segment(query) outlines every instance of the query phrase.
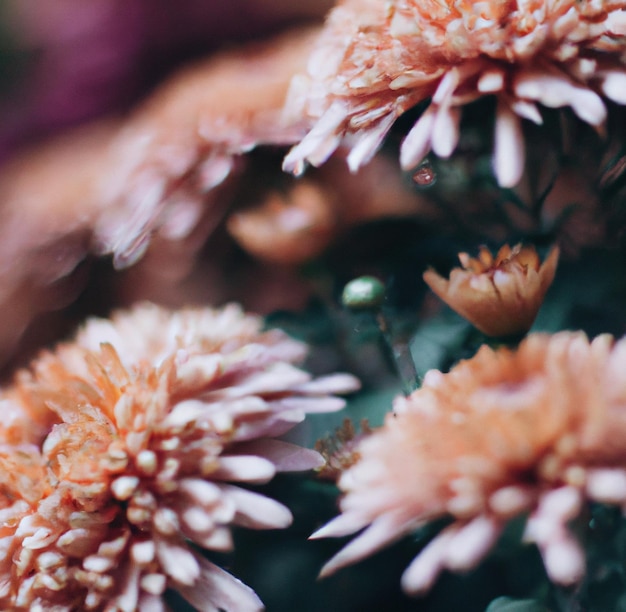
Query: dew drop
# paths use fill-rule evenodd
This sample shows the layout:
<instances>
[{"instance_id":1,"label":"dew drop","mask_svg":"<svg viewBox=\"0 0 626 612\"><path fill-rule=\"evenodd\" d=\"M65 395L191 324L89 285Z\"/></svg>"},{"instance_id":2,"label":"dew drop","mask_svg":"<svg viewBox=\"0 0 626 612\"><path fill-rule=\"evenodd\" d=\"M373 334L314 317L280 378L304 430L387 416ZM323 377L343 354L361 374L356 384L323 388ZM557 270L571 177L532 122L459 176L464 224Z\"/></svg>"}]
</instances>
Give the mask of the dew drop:
<instances>
[{"instance_id":1,"label":"dew drop","mask_svg":"<svg viewBox=\"0 0 626 612\"><path fill-rule=\"evenodd\" d=\"M432 186L436 182L437 176L435 171L433 167L427 159L419 166L413 175L412 179L414 183L421 187L425 187Z\"/></svg>"}]
</instances>

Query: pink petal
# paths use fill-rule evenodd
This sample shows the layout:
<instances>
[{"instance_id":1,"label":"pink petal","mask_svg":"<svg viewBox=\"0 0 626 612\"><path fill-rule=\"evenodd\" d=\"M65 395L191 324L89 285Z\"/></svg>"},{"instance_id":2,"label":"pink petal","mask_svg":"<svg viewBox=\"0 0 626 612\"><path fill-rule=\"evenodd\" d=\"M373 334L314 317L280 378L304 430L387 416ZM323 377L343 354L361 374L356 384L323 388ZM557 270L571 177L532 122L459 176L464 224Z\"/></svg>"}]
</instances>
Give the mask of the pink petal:
<instances>
[{"instance_id":1,"label":"pink petal","mask_svg":"<svg viewBox=\"0 0 626 612\"><path fill-rule=\"evenodd\" d=\"M278 363L267 370L255 373L247 377L237 384L206 395L206 397L213 399L236 398L251 395L275 392L286 390L292 386L300 385L310 380L310 376L306 373L286 363Z\"/></svg>"},{"instance_id":2,"label":"pink petal","mask_svg":"<svg viewBox=\"0 0 626 612\"><path fill-rule=\"evenodd\" d=\"M343 133L341 127L348 115L345 105L339 102L334 102L300 143L291 149L283 161L283 170L287 172L293 172L300 170L302 161L307 160L314 165L320 165L327 160L340 144Z\"/></svg>"},{"instance_id":3,"label":"pink petal","mask_svg":"<svg viewBox=\"0 0 626 612\"><path fill-rule=\"evenodd\" d=\"M458 67L453 67L444 75L432 97L432 104L439 105L445 104L449 100L460 83L461 74Z\"/></svg>"},{"instance_id":4,"label":"pink petal","mask_svg":"<svg viewBox=\"0 0 626 612\"><path fill-rule=\"evenodd\" d=\"M292 412L283 412L263 419L257 422L243 422L238 425L233 437L233 442L240 442L252 440L264 437L277 437L283 435L305 419L306 415L300 410Z\"/></svg>"},{"instance_id":5,"label":"pink petal","mask_svg":"<svg viewBox=\"0 0 626 612\"><path fill-rule=\"evenodd\" d=\"M290 472L310 470L320 467L325 464L322 456L314 450L308 449L283 441L271 439L257 440L247 443L240 444L235 447L237 452L259 456L264 458L272 462L278 472Z\"/></svg>"},{"instance_id":6,"label":"pink petal","mask_svg":"<svg viewBox=\"0 0 626 612\"><path fill-rule=\"evenodd\" d=\"M220 373L223 366L224 359L222 355L208 354L203 355L194 355L185 361L177 365L176 369L177 381L186 386L202 385L211 381Z\"/></svg>"},{"instance_id":7,"label":"pink petal","mask_svg":"<svg viewBox=\"0 0 626 612\"><path fill-rule=\"evenodd\" d=\"M363 516L359 516L353 513L344 513L339 515L312 534L308 539L317 539L329 537L342 537L354 533L359 530L369 523L369 519Z\"/></svg>"},{"instance_id":8,"label":"pink petal","mask_svg":"<svg viewBox=\"0 0 626 612\"><path fill-rule=\"evenodd\" d=\"M169 542L166 540L160 539L156 541L156 554L163 571L174 580L181 585L192 585L196 582L200 575L201 569L197 558L190 550L183 546Z\"/></svg>"},{"instance_id":9,"label":"pink petal","mask_svg":"<svg viewBox=\"0 0 626 612\"><path fill-rule=\"evenodd\" d=\"M202 162L198 171L200 186L201 189L206 192L218 186L225 181L232 171L234 167L234 161L232 156L213 156Z\"/></svg>"},{"instance_id":10,"label":"pink petal","mask_svg":"<svg viewBox=\"0 0 626 612\"><path fill-rule=\"evenodd\" d=\"M477 83L477 90L482 93L493 93L501 91L504 86L504 71L497 69L490 69L481 74Z\"/></svg>"},{"instance_id":11,"label":"pink petal","mask_svg":"<svg viewBox=\"0 0 626 612\"><path fill-rule=\"evenodd\" d=\"M168 198L166 211L159 232L164 237L168 240L181 240L189 236L196 227L204 209L203 202L200 202L197 196L193 196L183 193Z\"/></svg>"},{"instance_id":12,"label":"pink petal","mask_svg":"<svg viewBox=\"0 0 626 612\"><path fill-rule=\"evenodd\" d=\"M626 500L626 470L622 469L595 469L587 471L587 478L586 487L587 495L594 500L602 503L617 504L623 504Z\"/></svg>"},{"instance_id":13,"label":"pink petal","mask_svg":"<svg viewBox=\"0 0 626 612\"><path fill-rule=\"evenodd\" d=\"M403 536L408 529L409 523L405 520L400 520L397 515L387 514L379 517L362 533L349 543L325 564L320 573L320 577L328 576L339 569L362 559Z\"/></svg>"},{"instance_id":14,"label":"pink petal","mask_svg":"<svg viewBox=\"0 0 626 612\"><path fill-rule=\"evenodd\" d=\"M525 150L521 122L519 118L510 108L507 104L499 100L496 114L494 156L494 171L499 184L503 187L512 187L518 183L523 173L525 160Z\"/></svg>"},{"instance_id":15,"label":"pink petal","mask_svg":"<svg viewBox=\"0 0 626 612\"><path fill-rule=\"evenodd\" d=\"M460 109L453 107L440 107L437 112L433 126L431 138L432 149L439 157L448 158L452 153L456 147L459 137Z\"/></svg>"},{"instance_id":16,"label":"pink petal","mask_svg":"<svg viewBox=\"0 0 626 612\"><path fill-rule=\"evenodd\" d=\"M585 570L585 557L580 545L573 537L564 532L562 536L553 540L545 546L540 546L540 549L546 570L551 580L556 583L566 585L574 584L580 580L584 574Z\"/></svg>"},{"instance_id":17,"label":"pink petal","mask_svg":"<svg viewBox=\"0 0 626 612\"><path fill-rule=\"evenodd\" d=\"M400 160L401 166L404 170L408 170L419 164L426 155L430 149L430 144L436 111L436 106L430 105L408 133L401 146L400 155Z\"/></svg>"},{"instance_id":18,"label":"pink petal","mask_svg":"<svg viewBox=\"0 0 626 612\"><path fill-rule=\"evenodd\" d=\"M121 576L121 584L119 584L120 595L115 598L115 602L116 608L122 612L132 612L137 609L137 605L139 597L139 582L141 571L139 567L134 563L130 563Z\"/></svg>"},{"instance_id":19,"label":"pink petal","mask_svg":"<svg viewBox=\"0 0 626 612\"><path fill-rule=\"evenodd\" d=\"M607 17L606 22L605 20L607 30L613 34L620 36L626 36L626 11L622 10L617 11L612 11Z\"/></svg>"},{"instance_id":20,"label":"pink petal","mask_svg":"<svg viewBox=\"0 0 626 612\"><path fill-rule=\"evenodd\" d=\"M335 412L342 409L346 403L343 399L335 397L288 397L284 399L270 402L273 410L300 410L307 413L322 413Z\"/></svg>"},{"instance_id":21,"label":"pink petal","mask_svg":"<svg viewBox=\"0 0 626 612\"><path fill-rule=\"evenodd\" d=\"M518 485L511 485L500 488L489 496L489 506L491 510L501 517L510 517L520 513L531 507L535 500L535 495L532 488Z\"/></svg>"},{"instance_id":22,"label":"pink petal","mask_svg":"<svg viewBox=\"0 0 626 612\"><path fill-rule=\"evenodd\" d=\"M221 456L219 459L219 468L211 473L211 478L221 480L240 481L254 483L265 483L272 479L276 472L274 464L268 460L260 457L250 456Z\"/></svg>"},{"instance_id":23,"label":"pink petal","mask_svg":"<svg viewBox=\"0 0 626 612\"><path fill-rule=\"evenodd\" d=\"M138 609L139 612L166 612L167 609L163 600L161 596L149 594L144 592L141 595L139 600Z\"/></svg>"},{"instance_id":24,"label":"pink petal","mask_svg":"<svg viewBox=\"0 0 626 612\"><path fill-rule=\"evenodd\" d=\"M524 100L514 99L510 103L512 110L521 117L529 120L538 125L543 125L543 119L536 104Z\"/></svg>"},{"instance_id":25,"label":"pink petal","mask_svg":"<svg viewBox=\"0 0 626 612\"><path fill-rule=\"evenodd\" d=\"M259 612L265 608L261 601L253 590L231 575L202 557L198 557L197 561L201 569L200 576L192 587L181 586L177 588L180 594L195 608L200 612L218 612L222 610L226 612Z\"/></svg>"},{"instance_id":26,"label":"pink petal","mask_svg":"<svg viewBox=\"0 0 626 612\"><path fill-rule=\"evenodd\" d=\"M221 497L221 490L219 486L200 478L183 478L179 484L179 491L186 496L190 497L198 504L205 507L212 507Z\"/></svg>"},{"instance_id":27,"label":"pink petal","mask_svg":"<svg viewBox=\"0 0 626 612\"><path fill-rule=\"evenodd\" d=\"M450 542L458 530L458 526L454 524L445 529L428 544L412 562L404 572L402 576L401 584L404 591L410 594L418 594L423 593L430 589L438 577L444 566L444 559L448 551L448 547Z\"/></svg>"},{"instance_id":28,"label":"pink petal","mask_svg":"<svg viewBox=\"0 0 626 612\"><path fill-rule=\"evenodd\" d=\"M353 174L363 165L370 161L380 147L386 135L392 126L396 118L395 112L383 118L373 127L361 131L359 140L350 152L347 158L348 167Z\"/></svg>"},{"instance_id":29,"label":"pink petal","mask_svg":"<svg viewBox=\"0 0 626 612\"><path fill-rule=\"evenodd\" d=\"M361 388L361 383L357 378L349 374L334 374L328 376L320 377L292 388L292 391L296 391L301 393L314 394L342 394L357 391Z\"/></svg>"},{"instance_id":30,"label":"pink petal","mask_svg":"<svg viewBox=\"0 0 626 612\"><path fill-rule=\"evenodd\" d=\"M198 400L192 399L184 400L175 405L171 411L163 421L161 429L165 431L170 430L178 430L183 428L189 423L195 421L206 414L207 410L207 404Z\"/></svg>"},{"instance_id":31,"label":"pink petal","mask_svg":"<svg viewBox=\"0 0 626 612\"><path fill-rule=\"evenodd\" d=\"M548 492L541 496L538 510L538 514L548 516L553 519L564 523L573 519L580 513L582 502L582 494L578 488L573 486L564 486Z\"/></svg>"},{"instance_id":32,"label":"pink petal","mask_svg":"<svg viewBox=\"0 0 626 612\"><path fill-rule=\"evenodd\" d=\"M453 570L468 570L475 566L487 553L495 543L501 531L501 525L493 519L483 516L479 516L463 527L452 537L447 548L444 562L446 567Z\"/></svg>"},{"instance_id":33,"label":"pink petal","mask_svg":"<svg viewBox=\"0 0 626 612\"><path fill-rule=\"evenodd\" d=\"M514 86L515 93L518 97L537 101L550 108L558 108L568 106L584 121L595 126L602 124L606 117L606 108L600 97L594 92L586 87L579 86L563 76L527 71L520 74L516 79Z\"/></svg>"},{"instance_id":34,"label":"pink petal","mask_svg":"<svg viewBox=\"0 0 626 612\"><path fill-rule=\"evenodd\" d=\"M614 70L603 73L601 87L603 92L609 99L618 104L622 105L626 104L626 72Z\"/></svg>"},{"instance_id":35,"label":"pink petal","mask_svg":"<svg viewBox=\"0 0 626 612\"><path fill-rule=\"evenodd\" d=\"M232 551L234 546L230 529L223 527L214 527L209 534L201 534L195 533L191 534L187 534L194 543L203 548L219 551L228 552Z\"/></svg>"},{"instance_id":36,"label":"pink petal","mask_svg":"<svg viewBox=\"0 0 626 612\"><path fill-rule=\"evenodd\" d=\"M237 510L233 523L245 527L257 529L279 529L288 527L292 522L293 518L290 511L280 503L257 493L228 485L221 485L223 492L230 500L234 502Z\"/></svg>"}]
</instances>

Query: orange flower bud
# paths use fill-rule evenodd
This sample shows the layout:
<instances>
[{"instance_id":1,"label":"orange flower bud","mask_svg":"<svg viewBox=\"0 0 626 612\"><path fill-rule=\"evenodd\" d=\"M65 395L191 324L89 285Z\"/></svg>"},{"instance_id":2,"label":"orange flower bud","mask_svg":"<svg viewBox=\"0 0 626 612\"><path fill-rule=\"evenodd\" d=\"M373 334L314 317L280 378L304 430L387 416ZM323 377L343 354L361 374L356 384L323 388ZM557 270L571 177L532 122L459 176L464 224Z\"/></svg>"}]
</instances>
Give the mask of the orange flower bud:
<instances>
[{"instance_id":1,"label":"orange flower bud","mask_svg":"<svg viewBox=\"0 0 626 612\"><path fill-rule=\"evenodd\" d=\"M485 334L492 336L503 336L524 333L530 329L555 274L559 256L559 248L554 246L542 265L534 247L518 245L512 248L505 244L494 257L486 247L481 247L478 258L470 258L467 253L460 253L459 258L463 267L452 269L448 281L430 268L422 276L432 290L453 309Z\"/></svg>"}]
</instances>

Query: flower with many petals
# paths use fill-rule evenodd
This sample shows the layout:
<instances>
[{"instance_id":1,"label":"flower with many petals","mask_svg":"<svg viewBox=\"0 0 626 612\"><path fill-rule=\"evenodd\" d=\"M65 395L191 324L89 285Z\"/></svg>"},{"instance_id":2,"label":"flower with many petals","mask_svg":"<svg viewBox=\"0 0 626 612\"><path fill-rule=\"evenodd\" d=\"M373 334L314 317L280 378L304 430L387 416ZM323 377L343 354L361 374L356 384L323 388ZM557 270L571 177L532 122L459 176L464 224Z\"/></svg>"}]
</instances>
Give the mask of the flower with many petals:
<instances>
[{"instance_id":1,"label":"flower with many petals","mask_svg":"<svg viewBox=\"0 0 626 612\"><path fill-rule=\"evenodd\" d=\"M161 597L166 588L174 588L197 609L258 610L263 606L254 591L202 556L188 542L206 549L222 551L232 549L231 525L258 529L286 527L292 521L289 510L277 502L235 483L266 483L278 471L297 471L319 467L323 460L317 452L274 439L313 411L338 410L344 402L327 394L355 389L357 381L345 374L315 380L292 364L304 355L304 346L277 330L261 332L259 318L245 315L236 305L219 310L189 309L173 313L145 303L129 313L117 313L111 321L90 320L75 341L40 356L16 382L22 402L48 407L57 419L33 462L45 476L17 518L5 524L5 545L11 552L0 569L0 607L15 610L109 610L164 609Z\"/></svg>"},{"instance_id":2,"label":"flower with many petals","mask_svg":"<svg viewBox=\"0 0 626 612\"><path fill-rule=\"evenodd\" d=\"M356 449L361 458L340 477L339 485L345 494L341 501L342 514L318 531L313 537L342 536L364 530L323 568L324 575L363 558L435 518L452 517L452 521L412 562L402 577L403 589L411 594L428 590L442 570L464 571L474 566L491 548L509 518L530 511L524 538L537 544L551 580L569 585L582 577L585 567L584 553L566 525L579 514L585 499L623 505L626 501L626 389L623 374L626 361L626 339L616 342L607 334L590 341L581 333L564 332L553 335L530 335L517 350L481 348L474 358L460 363L447 374L433 370L427 373L422 387L408 397L397 399L383 426L364 439Z\"/></svg>"},{"instance_id":3,"label":"flower with many petals","mask_svg":"<svg viewBox=\"0 0 626 612\"><path fill-rule=\"evenodd\" d=\"M463 267L452 269L448 281L432 270L424 272L424 280L440 298L484 333L491 336L503 336L524 333L530 328L538 312L546 293L554 278L560 250L554 247L542 265L534 247L511 246L505 245L493 256L487 248L482 247L478 258L470 258L467 253L460 253L459 258Z\"/></svg>"},{"instance_id":4,"label":"flower with many petals","mask_svg":"<svg viewBox=\"0 0 626 612\"><path fill-rule=\"evenodd\" d=\"M415 0L344 0L332 11L308 65L308 73L293 80L287 110L295 115L306 112L318 123L284 160L286 169L301 172L305 161L318 166L345 140L351 149L348 162L353 171L372 157L396 118L412 107L430 97L430 104L402 143L401 162L404 168L414 168L431 149L442 158L450 156L459 138L460 107L485 95L497 96L494 167L501 186L516 185L522 174L525 158L521 119L543 123L539 105L552 108L570 107L579 118L597 128L603 125L607 112L603 96L619 104L626 104L626 66L623 59L626 48L626 3L622 0L496 0L483 2Z\"/></svg>"},{"instance_id":5,"label":"flower with many petals","mask_svg":"<svg viewBox=\"0 0 626 612\"><path fill-rule=\"evenodd\" d=\"M145 252L153 235L157 232L173 241L189 236L208 208L213 223L207 224L207 230L214 227L223 212L208 194L223 184L240 169L245 154L260 144L277 145L291 144L303 136L308 124L306 118L283 121L282 109L290 78L304 66L316 30L298 30L267 42L222 54L190 67L167 82L137 109L111 144L108 153L109 172L101 174L94 193L102 205L102 213L95 226L95 243L100 254L112 253L116 267L126 267L136 262Z\"/></svg>"}]
</instances>

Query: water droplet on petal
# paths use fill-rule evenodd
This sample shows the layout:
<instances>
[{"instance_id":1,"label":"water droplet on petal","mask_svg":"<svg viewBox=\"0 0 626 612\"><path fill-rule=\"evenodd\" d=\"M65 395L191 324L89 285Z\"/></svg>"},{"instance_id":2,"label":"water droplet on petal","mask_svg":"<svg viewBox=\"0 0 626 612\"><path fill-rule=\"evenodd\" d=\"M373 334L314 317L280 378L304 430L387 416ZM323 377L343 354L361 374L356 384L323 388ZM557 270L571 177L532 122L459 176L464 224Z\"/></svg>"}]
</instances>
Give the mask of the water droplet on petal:
<instances>
[{"instance_id":1,"label":"water droplet on petal","mask_svg":"<svg viewBox=\"0 0 626 612\"><path fill-rule=\"evenodd\" d=\"M417 186L424 187L432 186L436 182L437 176L435 170L428 160L424 160L414 173L412 179Z\"/></svg>"}]
</instances>

